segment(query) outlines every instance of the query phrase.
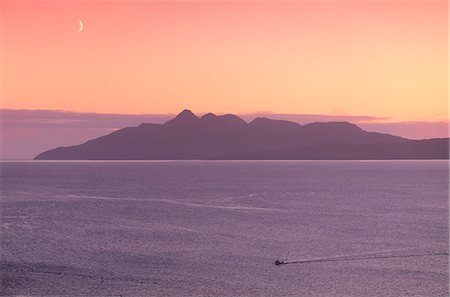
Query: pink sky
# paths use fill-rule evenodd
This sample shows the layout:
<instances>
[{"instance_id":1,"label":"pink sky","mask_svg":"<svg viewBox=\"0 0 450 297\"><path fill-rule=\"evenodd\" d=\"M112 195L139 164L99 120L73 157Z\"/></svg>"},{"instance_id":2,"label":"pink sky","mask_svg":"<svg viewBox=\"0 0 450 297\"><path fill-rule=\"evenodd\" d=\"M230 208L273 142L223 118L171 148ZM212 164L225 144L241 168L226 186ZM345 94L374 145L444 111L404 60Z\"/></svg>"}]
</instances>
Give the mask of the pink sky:
<instances>
[{"instance_id":1,"label":"pink sky","mask_svg":"<svg viewBox=\"0 0 450 297\"><path fill-rule=\"evenodd\" d=\"M396 121L447 121L447 1L212 1L2 1L1 23L2 27L2 108L25 109L52 109L104 113L175 113L187 107L200 112L233 113L251 113L263 110L275 113L364 115L390 118ZM78 33L78 19L85 23L84 31Z\"/></svg>"}]
</instances>

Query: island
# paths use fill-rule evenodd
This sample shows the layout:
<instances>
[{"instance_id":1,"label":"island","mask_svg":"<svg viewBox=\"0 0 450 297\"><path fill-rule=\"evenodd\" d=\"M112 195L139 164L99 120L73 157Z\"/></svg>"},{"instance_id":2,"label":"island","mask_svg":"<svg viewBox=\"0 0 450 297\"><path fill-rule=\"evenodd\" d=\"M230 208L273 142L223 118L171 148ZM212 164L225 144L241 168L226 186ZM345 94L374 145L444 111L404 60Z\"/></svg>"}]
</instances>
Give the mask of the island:
<instances>
[{"instance_id":1,"label":"island","mask_svg":"<svg viewBox=\"0 0 450 297\"><path fill-rule=\"evenodd\" d=\"M319 122L302 125L294 122L264 118L256 118L248 123L236 115L228 114L219 116L209 113L199 117L188 110L184 110L174 118L163 124L144 123L136 127L127 127L75 146L55 148L41 153L33 159L40 160L371 160L394 159L449 159L449 138L439 138L419 140L413 140L387 134L366 131L349 122Z\"/></svg>"}]
</instances>

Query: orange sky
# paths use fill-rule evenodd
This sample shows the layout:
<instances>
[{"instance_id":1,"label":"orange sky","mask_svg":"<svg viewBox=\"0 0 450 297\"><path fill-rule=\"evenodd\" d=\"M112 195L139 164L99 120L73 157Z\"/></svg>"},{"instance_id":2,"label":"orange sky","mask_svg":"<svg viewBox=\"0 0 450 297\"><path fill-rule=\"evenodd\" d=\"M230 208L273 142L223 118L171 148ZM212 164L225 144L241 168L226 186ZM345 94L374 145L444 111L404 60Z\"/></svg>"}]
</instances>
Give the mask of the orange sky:
<instances>
[{"instance_id":1,"label":"orange sky","mask_svg":"<svg viewBox=\"0 0 450 297\"><path fill-rule=\"evenodd\" d=\"M85 112L112 113L176 113L187 107L196 112L245 113L264 111L280 113L365 115L390 118L396 121L447 121L447 1L378 1L226 2L166 2L118 1L80 2L2 1L1 6L1 70L1 107L15 109L55 109ZM78 34L78 18L85 22L85 29Z\"/></svg>"}]
</instances>

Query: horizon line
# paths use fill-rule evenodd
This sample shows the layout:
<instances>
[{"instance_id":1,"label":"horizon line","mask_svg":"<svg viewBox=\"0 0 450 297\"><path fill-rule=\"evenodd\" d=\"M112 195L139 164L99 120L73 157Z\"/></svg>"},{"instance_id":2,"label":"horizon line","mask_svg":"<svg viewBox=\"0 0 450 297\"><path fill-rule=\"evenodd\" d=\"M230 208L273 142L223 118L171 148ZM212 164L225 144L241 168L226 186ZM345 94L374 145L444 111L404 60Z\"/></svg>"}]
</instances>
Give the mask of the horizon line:
<instances>
[{"instance_id":1,"label":"horizon line","mask_svg":"<svg viewBox=\"0 0 450 297\"><path fill-rule=\"evenodd\" d=\"M339 118L351 120L355 123L380 124L433 124L450 124L450 119L425 120L421 119L413 120L396 120L390 117L363 115L359 115L316 113L290 113L267 111L261 111L237 113L229 112L219 112L221 113L206 111L194 112L192 109L186 108L179 112L169 113L118 113L108 112L84 111L78 111L59 109L37 109L15 108L0 108L0 126L3 112L45 112L66 114L79 115L117 116L122 117L133 116L142 117L148 116L157 117L175 117L185 110L192 112L196 116L202 116L209 113L216 115L233 115L245 117L263 117L267 116L306 117L314 117ZM289 121L297 122L296 119L289 119Z\"/></svg>"}]
</instances>

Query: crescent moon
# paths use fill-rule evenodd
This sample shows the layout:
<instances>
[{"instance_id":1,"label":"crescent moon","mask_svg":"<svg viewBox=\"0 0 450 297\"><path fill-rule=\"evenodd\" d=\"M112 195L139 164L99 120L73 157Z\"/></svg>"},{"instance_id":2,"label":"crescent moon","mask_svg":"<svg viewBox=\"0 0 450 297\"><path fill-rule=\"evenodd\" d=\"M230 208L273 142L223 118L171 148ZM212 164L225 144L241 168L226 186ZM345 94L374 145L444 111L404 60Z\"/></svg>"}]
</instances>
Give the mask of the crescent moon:
<instances>
[{"instance_id":1,"label":"crescent moon","mask_svg":"<svg viewBox=\"0 0 450 297\"><path fill-rule=\"evenodd\" d=\"M84 26L83 22L80 20L78 20L79 24L79 26L78 33L79 33L83 30Z\"/></svg>"}]
</instances>

